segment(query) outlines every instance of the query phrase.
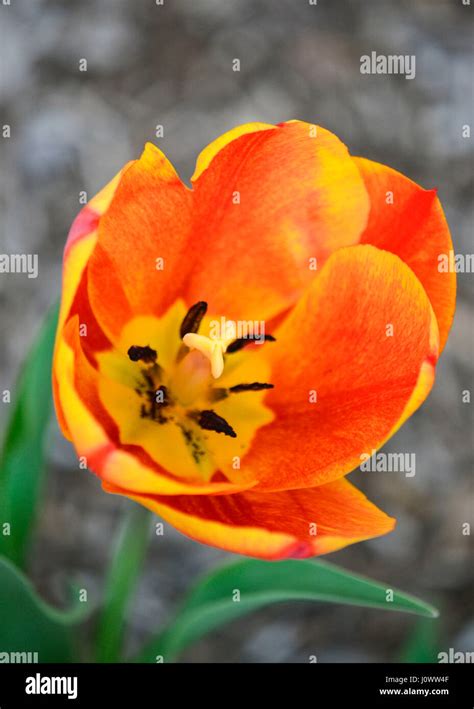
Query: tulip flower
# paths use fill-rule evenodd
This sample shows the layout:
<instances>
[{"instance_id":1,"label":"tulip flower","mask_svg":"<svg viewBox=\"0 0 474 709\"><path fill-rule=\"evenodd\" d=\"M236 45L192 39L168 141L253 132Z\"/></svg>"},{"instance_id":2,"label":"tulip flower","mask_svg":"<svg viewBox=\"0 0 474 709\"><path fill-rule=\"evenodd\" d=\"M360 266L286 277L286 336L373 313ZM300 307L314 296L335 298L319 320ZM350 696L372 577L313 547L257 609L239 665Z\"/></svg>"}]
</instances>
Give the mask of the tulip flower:
<instances>
[{"instance_id":1,"label":"tulip flower","mask_svg":"<svg viewBox=\"0 0 474 709\"><path fill-rule=\"evenodd\" d=\"M452 250L449 230L435 190L425 190L397 171L373 161L352 157L342 142L329 131L298 120L276 125L253 123L237 127L211 143L198 157L191 188L182 182L170 162L156 146L147 144L140 159L128 163L110 183L82 209L73 224L65 247L62 298L53 369L55 405L62 430L86 466L100 478L104 490L134 499L195 540L233 552L266 559L299 558L322 554L392 531L395 522L345 478L367 454L380 448L420 406L432 388L438 356L446 341L455 307L455 273L438 271L438 255Z\"/></svg>"}]
</instances>

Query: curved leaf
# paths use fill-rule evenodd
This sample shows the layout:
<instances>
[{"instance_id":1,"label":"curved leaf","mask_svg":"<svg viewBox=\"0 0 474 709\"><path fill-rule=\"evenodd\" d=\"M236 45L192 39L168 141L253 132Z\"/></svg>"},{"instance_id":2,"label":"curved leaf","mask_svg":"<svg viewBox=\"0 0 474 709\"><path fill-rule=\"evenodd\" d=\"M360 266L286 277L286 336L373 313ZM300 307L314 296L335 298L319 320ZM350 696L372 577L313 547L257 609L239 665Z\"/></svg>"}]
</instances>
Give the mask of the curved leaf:
<instances>
[{"instance_id":1,"label":"curved leaf","mask_svg":"<svg viewBox=\"0 0 474 709\"><path fill-rule=\"evenodd\" d=\"M188 646L218 627L266 605L277 602L293 600L318 601L355 605L381 609L402 611L435 618L438 612L431 605L391 587L343 570L332 564L321 561L297 561L267 562L251 559L238 562L220 569L206 577L191 594L172 624L146 647L136 660L140 662L156 662L160 656L166 661L171 661Z\"/></svg>"},{"instance_id":2,"label":"curved leaf","mask_svg":"<svg viewBox=\"0 0 474 709\"><path fill-rule=\"evenodd\" d=\"M72 662L78 660L76 646L78 625L83 622L90 611L89 604L79 603L66 611L56 610L40 598L26 576L7 559L0 558L0 658L4 661L3 653L37 653L37 662ZM10 662L21 661L10 658Z\"/></svg>"},{"instance_id":3,"label":"curved leaf","mask_svg":"<svg viewBox=\"0 0 474 709\"><path fill-rule=\"evenodd\" d=\"M51 386L51 363L58 309L56 305L48 315L22 367L17 386L2 451L0 455L0 553L7 557L20 566L24 565L27 548L35 515L38 496L41 488L45 437L52 407Z\"/></svg>"}]
</instances>

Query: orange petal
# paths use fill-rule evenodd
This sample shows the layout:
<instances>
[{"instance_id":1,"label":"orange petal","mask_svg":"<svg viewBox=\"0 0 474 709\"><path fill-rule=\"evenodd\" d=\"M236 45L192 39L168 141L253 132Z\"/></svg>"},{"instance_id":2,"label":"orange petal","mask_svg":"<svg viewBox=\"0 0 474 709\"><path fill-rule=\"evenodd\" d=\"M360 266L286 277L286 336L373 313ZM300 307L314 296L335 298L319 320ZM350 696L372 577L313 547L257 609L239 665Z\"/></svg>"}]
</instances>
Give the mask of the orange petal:
<instances>
[{"instance_id":1,"label":"orange petal","mask_svg":"<svg viewBox=\"0 0 474 709\"><path fill-rule=\"evenodd\" d=\"M448 256L453 247L449 230L436 190L425 190L405 176L386 166L366 159L356 158L355 163L363 176L370 198L371 209L368 223L361 239L361 243L369 243L398 255L411 268L423 285L429 297L438 321L440 336L440 352L444 347L454 315L456 288L456 276L454 272L440 272L438 257L443 254Z\"/></svg>"},{"instance_id":2,"label":"orange petal","mask_svg":"<svg viewBox=\"0 0 474 709\"><path fill-rule=\"evenodd\" d=\"M148 142L140 159L134 162L123 176L112 202L100 222L98 244L89 261L89 292L92 308L99 322L111 339L117 338L123 325L134 315L161 314L175 300L192 262L192 255L187 246L191 223L190 211L191 193L180 180L172 166L158 148Z\"/></svg>"},{"instance_id":3,"label":"orange petal","mask_svg":"<svg viewBox=\"0 0 474 709\"><path fill-rule=\"evenodd\" d=\"M175 478L153 462L142 450L133 446L122 446L117 438L117 427L104 408L99 398L98 373L90 363L84 353L79 335L78 320L77 316L69 320L58 342L55 365L55 402L64 417L66 429L79 457L84 457L86 465L104 481L127 489L133 493L180 495L222 494L246 489L249 485L238 485L224 481L196 485L188 484Z\"/></svg>"},{"instance_id":4,"label":"orange petal","mask_svg":"<svg viewBox=\"0 0 474 709\"><path fill-rule=\"evenodd\" d=\"M350 544L390 532L394 527L395 521L380 510L349 482L344 479L310 489L268 493L245 492L211 497L130 495L118 487L104 484L104 489L110 492L128 496L152 510L186 535L198 541L233 552L265 559L302 558L332 552Z\"/></svg>"},{"instance_id":5,"label":"orange petal","mask_svg":"<svg viewBox=\"0 0 474 709\"><path fill-rule=\"evenodd\" d=\"M79 212L70 229L64 252L61 302L57 332L55 350L64 324L71 313L71 309L79 291L90 256L97 242L97 229L101 217L108 207L111 201L123 174L128 169L130 162ZM61 428L66 437L70 439L70 434L57 396L55 396L57 417ZM55 374L55 370L53 366L53 390L56 394L58 386Z\"/></svg>"},{"instance_id":6,"label":"orange petal","mask_svg":"<svg viewBox=\"0 0 474 709\"><path fill-rule=\"evenodd\" d=\"M64 252L63 279L61 308L60 315L60 326L67 316L83 273L93 249L97 241L97 230L101 217L107 209L111 202L122 177L132 163L127 163L111 181L82 209L75 219L70 229Z\"/></svg>"},{"instance_id":7,"label":"orange petal","mask_svg":"<svg viewBox=\"0 0 474 709\"><path fill-rule=\"evenodd\" d=\"M271 380L275 387L267 395L264 402L277 414L273 422L258 430L249 453L241 460L242 476L260 480L260 489L276 490L319 485L344 475L360 464L362 455L380 447L427 396L433 382L438 340L436 319L423 287L408 266L396 256L368 245L343 248L330 257L311 287L275 334L278 340L265 351L273 367Z\"/></svg>"},{"instance_id":8,"label":"orange petal","mask_svg":"<svg viewBox=\"0 0 474 709\"><path fill-rule=\"evenodd\" d=\"M320 127L313 138L314 125L293 121L277 126L254 124L239 127L219 138L200 155L193 180L194 186L193 268L187 291L189 303L208 300L211 312L225 314L228 318L269 319L294 303L315 274L314 265L321 266L329 254L339 247L357 243L367 220L369 205L364 184L345 146L330 132Z\"/></svg>"}]
</instances>

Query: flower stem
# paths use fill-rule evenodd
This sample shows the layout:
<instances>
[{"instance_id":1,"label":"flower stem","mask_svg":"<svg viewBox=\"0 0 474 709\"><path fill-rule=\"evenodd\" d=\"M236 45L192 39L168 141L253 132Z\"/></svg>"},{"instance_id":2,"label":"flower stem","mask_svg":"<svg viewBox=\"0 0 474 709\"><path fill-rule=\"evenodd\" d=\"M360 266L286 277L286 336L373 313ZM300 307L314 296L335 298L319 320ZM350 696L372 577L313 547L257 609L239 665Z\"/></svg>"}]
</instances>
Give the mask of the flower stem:
<instances>
[{"instance_id":1,"label":"flower stem","mask_svg":"<svg viewBox=\"0 0 474 709\"><path fill-rule=\"evenodd\" d=\"M95 653L97 662L107 662L111 663L121 661L123 639L127 609L140 575L148 543L150 528L151 513L141 506L133 505L128 509L125 517L122 521L117 542L106 577L104 597L97 631Z\"/></svg>"}]
</instances>

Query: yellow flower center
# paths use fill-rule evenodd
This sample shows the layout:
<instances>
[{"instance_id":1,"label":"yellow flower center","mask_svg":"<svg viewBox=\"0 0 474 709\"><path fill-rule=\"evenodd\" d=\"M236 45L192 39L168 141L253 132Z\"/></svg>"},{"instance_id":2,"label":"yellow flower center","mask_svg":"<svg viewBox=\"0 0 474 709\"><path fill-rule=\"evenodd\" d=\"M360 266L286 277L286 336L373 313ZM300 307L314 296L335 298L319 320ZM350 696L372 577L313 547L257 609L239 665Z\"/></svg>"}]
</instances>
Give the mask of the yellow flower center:
<instances>
[{"instance_id":1,"label":"yellow flower center","mask_svg":"<svg viewBox=\"0 0 474 709\"><path fill-rule=\"evenodd\" d=\"M210 317L206 317L207 303L200 302L187 311L179 300L160 318L145 316L135 318L124 327L117 348L97 355L101 374L99 392L102 402L118 426L121 444L141 446L151 458L174 475L197 481L208 480L219 470L232 481L241 481L251 473L241 471L241 459L247 451L258 428L272 421L274 415L263 402L266 390L273 387L268 382L270 368L259 347L246 347L253 339L237 339L224 332L223 337L212 333Z\"/></svg>"}]
</instances>

